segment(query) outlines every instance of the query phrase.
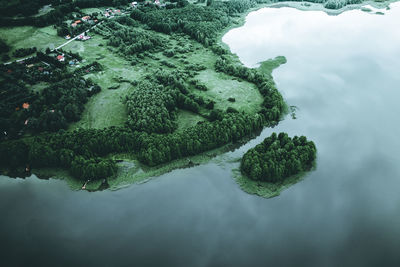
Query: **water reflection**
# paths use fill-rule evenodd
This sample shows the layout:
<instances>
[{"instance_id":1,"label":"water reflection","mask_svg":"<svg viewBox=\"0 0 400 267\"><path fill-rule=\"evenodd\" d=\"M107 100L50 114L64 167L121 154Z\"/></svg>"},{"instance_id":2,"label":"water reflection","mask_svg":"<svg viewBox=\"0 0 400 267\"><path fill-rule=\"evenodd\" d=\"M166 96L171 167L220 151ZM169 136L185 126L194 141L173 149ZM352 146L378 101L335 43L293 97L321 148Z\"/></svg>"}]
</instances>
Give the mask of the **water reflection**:
<instances>
[{"instance_id":1,"label":"water reflection","mask_svg":"<svg viewBox=\"0 0 400 267\"><path fill-rule=\"evenodd\" d=\"M174 171L150 182L114 192L108 191L92 193L71 190L61 181L44 181L31 177L25 180L0 177L0 208L2 215L0 222L1 260L9 266L213 266L294 266L399 266L400 226L400 168L396 163L400 161L397 115L400 109L396 102L399 97L400 35L398 31L400 7L397 3L383 16L370 15L359 11L350 11L336 17L328 16L321 12L302 12L289 8L261 10L250 14L244 27L229 32L224 39L247 66L255 66L258 62L279 55L287 55L288 63L273 72L277 83L290 105L299 107L296 121L288 118L275 129L265 129L260 137L223 157L236 158L274 131L286 131L291 135L305 135L315 142L318 148L318 168L303 181L288 189L279 197L267 200L243 193L233 181L231 169L237 167L238 163L210 164Z\"/></svg>"}]
</instances>

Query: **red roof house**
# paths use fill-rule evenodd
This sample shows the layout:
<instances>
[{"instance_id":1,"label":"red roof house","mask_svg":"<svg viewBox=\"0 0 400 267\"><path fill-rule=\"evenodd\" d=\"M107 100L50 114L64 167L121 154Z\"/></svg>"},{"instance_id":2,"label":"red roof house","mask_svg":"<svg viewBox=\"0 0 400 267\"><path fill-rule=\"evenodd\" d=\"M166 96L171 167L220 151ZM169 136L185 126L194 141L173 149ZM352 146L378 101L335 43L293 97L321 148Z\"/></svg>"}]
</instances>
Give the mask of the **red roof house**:
<instances>
[{"instance_id":1,"label":"red roof house","mask_svg":"<svg viewBox=\"0 0 400 267\"><path fill-rule=\"evenodd\" d=\"M58 55L57 58L58 61L63 62L65 59L63 55Z\"/></svg>"}]
</instances>

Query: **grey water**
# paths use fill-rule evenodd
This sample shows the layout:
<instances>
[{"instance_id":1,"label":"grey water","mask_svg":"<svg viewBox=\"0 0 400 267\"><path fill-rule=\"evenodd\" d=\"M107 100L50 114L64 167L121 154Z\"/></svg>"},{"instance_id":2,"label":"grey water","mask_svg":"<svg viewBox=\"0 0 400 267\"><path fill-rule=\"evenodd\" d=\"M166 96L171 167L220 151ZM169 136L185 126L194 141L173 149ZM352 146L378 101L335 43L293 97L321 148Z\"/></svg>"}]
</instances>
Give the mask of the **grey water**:
<instances>
[{"instance_id":1,"label":"grey water","mask_svg":"<svg viewBox=\"0 0 400 267\"><path fill-rule=\"evenodd\" d=\"M267 8L248 14L245 25L227 33L223 39L246 66L255 67L262 61L280 55L286 56L288 62L274 71L273 76L287 103L298 107L295 120L288 117L273 129L265 129L260 136L238 149L221 156L220 160L192 168L177 170L140 185L135 185L116 191L89 192L71 191L62 180L40 180L33 176L25 180L0 177L0 266L319 266L400 266L400 126L398 118L400 110L400 5L393 3L383 16L353 10L334 17L318 11L301 11L289 8ZM303 181L287 189L278 197L266 199L244 193L234 181L232 171L239 164L225 159L237 159L248 149L274 132L286 131L291 135L305 135L316 143L318 150L317 169L308 174Z\"/></svg>"}]
</instances>

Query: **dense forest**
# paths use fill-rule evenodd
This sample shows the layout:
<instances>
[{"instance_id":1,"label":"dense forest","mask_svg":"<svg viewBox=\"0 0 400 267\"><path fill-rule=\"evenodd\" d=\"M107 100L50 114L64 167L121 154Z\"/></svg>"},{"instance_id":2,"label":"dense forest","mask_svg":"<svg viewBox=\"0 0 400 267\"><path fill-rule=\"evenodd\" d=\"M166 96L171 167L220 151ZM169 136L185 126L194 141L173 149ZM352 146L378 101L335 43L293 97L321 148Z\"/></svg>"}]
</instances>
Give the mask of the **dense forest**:
<instances>
[{"instance_id":1,"label":"dense forest","mask_svg":"<svg viewBox=\"0 0 400 267\"><path fill-rule=\"evenodd\" d=\"M264 141L253 148L248 150L244 155L241 161L241 172L253 180L272 182L279 182L291 176L311 169L316 158L316 149L315 144L304 136L290 138L286 133L273 134L269 137L267 137Z\"/></svg>"},{"instance_id":2,"label":"dense forest","mask_svg":"<svg viewBox=\"0 0 400 267\"><path fill-rule=\"evenodd\" d=\"M136 22L128 17L119 17L118 19L106 21L95 29L95 33L96 32L102 35L108 39L108 45L118 48L118 52L125 57L130 56L141 53L147 51L155 51L160 50L163 46L164 41L163 38L156 34L147 32L133 27L137 25Z\"/></svg>"}]
</instances>

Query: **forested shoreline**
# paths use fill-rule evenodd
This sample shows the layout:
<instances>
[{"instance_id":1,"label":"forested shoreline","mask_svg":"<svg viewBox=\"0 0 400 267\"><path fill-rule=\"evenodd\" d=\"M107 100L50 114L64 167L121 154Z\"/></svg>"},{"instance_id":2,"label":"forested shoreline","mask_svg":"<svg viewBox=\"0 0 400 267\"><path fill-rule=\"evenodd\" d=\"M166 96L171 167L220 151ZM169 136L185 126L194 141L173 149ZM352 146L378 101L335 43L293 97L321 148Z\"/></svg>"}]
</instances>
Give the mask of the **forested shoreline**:
<instances>
[{"instance_id":1,"label":"forested shoreline","mask_svg":"<svg viewBox=\"0 0 400 267\"><path fill-rule=\"evenodd\" d=\"M208 88L195 79L195 75L206 67L186 62L183 70L165 61L160 61L160 69L148 72L142 80L132 83L134 89L123 100L127 110L128 118L125 125L100 129L78 129L66 132L68 123L79 120L87 99L102 89L89 79L82 78L89 70L94 72L102 70L101 64L88 65L71 72L55 61L60 70L53 70L45 79L57 78L58 82L39 92L31 95L24 84L19 84L22 94L31 97L22 101L31 103L30 107L22 110L16 121L26 123L16 128L15 132L22 130L29 132L30 136L11 135L3 136L0 148L0 165L4 168L19 168L27 166L31 169L46 167L64 168L69 170L71 175L80 180L92 180L106 178L115 174L117 169L116 162L106 157L114 153L129 153L147 166L157 166L181 158L191 156L238 141L268 127L276 125L286 112L286 105L271 76L258 70L245 67L228 51L218 45L217 39L220 33L232 23L232 17L242 14L264 0L226 1L211 1L205 5L196 5L181 1L169 8L161 9L155 6L143 6L132 11L130 15L105 22L96 31L106 39L111 51L126 56L132 65L141 64L140 59L161 51L168 57L176 57L176 51L166 49L164 37L159 34L173 35L180 34L186 35L214 54L216 59L212 69L233 79L242 80L254 85L259 92L263 100L257 112L251 114L229 107L225 109L216 108L213 99L193 93L198 90L207 92ZM177 115L178 110L186 110L204 119L194 125L182 130L178 130ZM15 69L2 69L7 73L2 81L16 87L18 78L27 81L33 77L18 71L19 65L15 65ZM37 59L52 60L48 53L37 52ZM15 103L10 106L4 106L4 110L11 110L22 103ZM38 75L31 82L35 83L44 77ZM7 121L11 114L4 116L4 123L14 124ZM70 55L72 59L81 57L78 55ZM235 102L235 98L230 98L229 102ZM184 49L180 54L184 56Z\"/></svg>"}]
</instances>

